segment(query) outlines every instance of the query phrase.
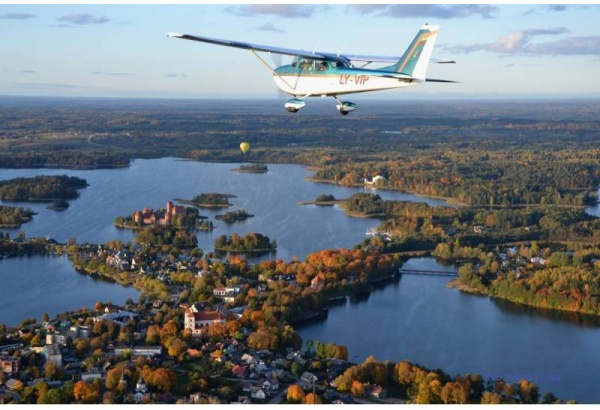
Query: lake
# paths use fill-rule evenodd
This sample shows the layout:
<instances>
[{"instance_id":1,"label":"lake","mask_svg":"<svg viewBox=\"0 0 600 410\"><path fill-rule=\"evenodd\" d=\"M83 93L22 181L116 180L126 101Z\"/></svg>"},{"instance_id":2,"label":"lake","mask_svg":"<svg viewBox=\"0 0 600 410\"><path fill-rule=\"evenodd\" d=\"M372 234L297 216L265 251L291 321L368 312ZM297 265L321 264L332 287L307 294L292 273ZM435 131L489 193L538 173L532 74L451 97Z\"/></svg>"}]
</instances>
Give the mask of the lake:
<instances>
[{"instance_id":1,"label":"lake","mask_svg":"<svg viewBox=\"0 0 600 410\"><path fill-rule=\"evenodd\" d=\"M595 385L595 372L600 366L600 329L594 321L578 321L573 318L515 306L445 288L448 278L407 276L362 298L347 301L344 305L331 308L327 320L303 326L299 331L303 338L348 345L351 361L361 361L370 354L381 360L408 360L433 368L439 367L450 373L477 373L491 377L525 377L537 383L542 393L552 391L563 399L575 399L582 402L600 402L600 393ZM210 217L216 227L214 232L198 232L199 247L206 251L212 250L215 237L223 234L259 232L278 242L277 252L261 258L303 259L311 252L334 247L350 248L365 238L365 231L380 224L380 220L347 217L339 207L302 206L297 202L312 199L323 193L344 199L364 189L308 182L304 179L312 173L299 165L270 165L267 174L248 174L231 172L241 164L213 164L164 158L133 161L131 167L122 169L79 171L49 169L25 170L0 170L0 180L23 176L66 174L85 178L89 184L67 210L60 212L47 210L44 204L3 204L30 207L38 213L31 222L9 232L13 238L22 230L28 237L49 236L63 243L73 237L79 242L103 243L115 239L130 241L134 236L132 231L114 228L115 216L130 214L139 209L164 207L167 201L176 198L188 199L201 193L217 192L237 195L230 210L244 208L256 217L230 225L213 219L224 210L201 210L201 214ZM31 257L0 261L0 302L1 322L15 324L27 317L40 318L43 312L54 313L93 305L98 299L122 303L129 297L135 300L138 293L133 289L98 281L75 272L65 258ZM434 206L445 202L392 191L375 191L384 198L427 202ZM431 259L413 259L406 266L434 270L438 263ZM597 206L587 211L600 213Z\"/></svg>"},{"instance_id":2,"label":"lake","mask_svg":"<svg viewBox=\"0 0 600 410\"><path fill-rule=\"evenodd\" d=\"M135 160L129 168L106 170L75 171L50 169L0 170L0 180L41 175L58 175L65 174L86 179L90 186L80 191L80 198L71 201L67 211L59 212L46 209L47 204L0 202L5 205L28 207L39 213L32 221L18 229L8 230L13 238L22 230L28 237L51 237L62 243L73 237L79 242L103 243L116 239L126 242L135 238L132 231L114 227L115 217L129 215L146 207L156 209L165 207L167 201L177 198L190 199L198 194L216 192L236 195L229 210L243 208L256 217L230 225L214 220L214 216L227 212L222 209L201 209L200 214L211 218L216 228L211 232L198 232L198 246L206 252L213 250L213 239L223 234L259 232L277 241L278 247L276 257L288 261L294 256L304 259L309 253L332 247L350 248L365 238L366 229L380 225L379 219L348 218L338 206L326 207L311 205L298 205L299 201L313 200L322 193L332 194L340 200L359 192L377 192L382 198L426 202L432 205L444 205L445 201L420 197L400 192L343 187L334 185L308 182L303 179L313 174L301 166L270 164L266 174L255 174L232 172L241 164L215 164L163 158L148 160Z\"/></svg>"}]
</instances>

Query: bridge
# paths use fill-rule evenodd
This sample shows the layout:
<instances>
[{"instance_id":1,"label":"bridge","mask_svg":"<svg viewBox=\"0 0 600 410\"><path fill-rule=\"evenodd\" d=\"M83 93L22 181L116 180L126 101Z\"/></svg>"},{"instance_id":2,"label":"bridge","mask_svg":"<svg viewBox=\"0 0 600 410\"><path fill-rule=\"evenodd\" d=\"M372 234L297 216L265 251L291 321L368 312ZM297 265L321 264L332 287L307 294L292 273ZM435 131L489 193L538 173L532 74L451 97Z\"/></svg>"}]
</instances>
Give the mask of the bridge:
<instances>
[{"instance_id":1,"label":"bridge","mask_svg":"<svg viewBox=\"0 0 600 410\"><path fill-rule=\"evenodd\" d=\"M455 272L445 271L419 270L413 269L399 269L399 273L402 275L406 274L411 275L421 275L438 276L459 277L458 273Z\"/></svg>"}]
</instances>

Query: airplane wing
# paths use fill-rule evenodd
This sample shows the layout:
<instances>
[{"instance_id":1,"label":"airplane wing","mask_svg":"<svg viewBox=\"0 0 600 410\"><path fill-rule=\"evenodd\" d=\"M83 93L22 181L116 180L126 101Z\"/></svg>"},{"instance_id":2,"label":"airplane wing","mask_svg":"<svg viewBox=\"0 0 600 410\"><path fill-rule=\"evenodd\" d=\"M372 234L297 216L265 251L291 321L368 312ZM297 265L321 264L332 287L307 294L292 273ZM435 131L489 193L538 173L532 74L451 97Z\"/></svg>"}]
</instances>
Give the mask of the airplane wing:
<instances>
[{"instance_id":1,"label":"airplane wing","mask_svg":"<svg viewBox=\"0 0 600 410\"><path fill-rule=\"evenodd\" d=\"M304 57L308 58L325 59L331 58L331 54L325 54L317 52L312 52L304 50L292 49L249 43L229 40L217 39L208 37L174 33L167 33L168 37L178 38L202 42L231 47L249 50L279 54Z\"/></svg>"},{"instance_id":2,"label":"airplane wing","mask_svg":"<svg viewBox=\"0 0 600 410\"><path fill-rule=\"evenodd\" d=\"M399 61L399 56L354 55L346 54L341 55L333 53L313 52L304 50L284 48L230 40L219 39L202 36L198 36L186 34L174 33L167 33L168 37L178 38L202 42L224 46L249 50L302 57L317 59L326 59L336 61L356 61L372 63L395 63ZM455 63L455 61L449 60L436 59L432 58L429 62L440 63Z\"/></svg>"}]
</instances>

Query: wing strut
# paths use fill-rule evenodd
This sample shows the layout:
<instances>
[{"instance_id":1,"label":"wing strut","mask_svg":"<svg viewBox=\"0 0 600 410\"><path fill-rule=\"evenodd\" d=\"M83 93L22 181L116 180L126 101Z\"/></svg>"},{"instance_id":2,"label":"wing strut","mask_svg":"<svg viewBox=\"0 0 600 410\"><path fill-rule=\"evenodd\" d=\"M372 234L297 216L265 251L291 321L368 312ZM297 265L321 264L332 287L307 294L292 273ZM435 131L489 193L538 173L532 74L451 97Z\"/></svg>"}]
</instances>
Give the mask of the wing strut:
<instances>
[{"instance_id":1,"label":"wing strut","mask_svg":"<svg viewBox=\"0 0 600 410\"><path fill-rule=\"evenodd\" d=\"M255 50L250 50L252 54L254 54L269 70L287 85L290 89L294 90L296 88L292 86L274 70L264 59L257 54Z\"/></svg>"}]
</instances>

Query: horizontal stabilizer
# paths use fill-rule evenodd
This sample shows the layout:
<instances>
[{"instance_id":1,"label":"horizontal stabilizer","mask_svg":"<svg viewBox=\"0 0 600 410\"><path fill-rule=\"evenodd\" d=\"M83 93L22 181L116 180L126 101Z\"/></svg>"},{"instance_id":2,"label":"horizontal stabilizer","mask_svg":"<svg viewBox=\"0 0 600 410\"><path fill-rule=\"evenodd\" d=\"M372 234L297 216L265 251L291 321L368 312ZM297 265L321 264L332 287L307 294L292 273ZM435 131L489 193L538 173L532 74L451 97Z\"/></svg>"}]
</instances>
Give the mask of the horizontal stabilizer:
<instances>
[{"instance_id":1,"label":"horizontal stabilizer","mask_svg":"<svg viewBox=\"0 0 600 410\"><path fill-rule=\"evenodd\" d=\"M448 80L438 79L426 78L425 81L428 82L433 82L450 83L460 83L457 81Z\"/></svg>"}]
</instances>

